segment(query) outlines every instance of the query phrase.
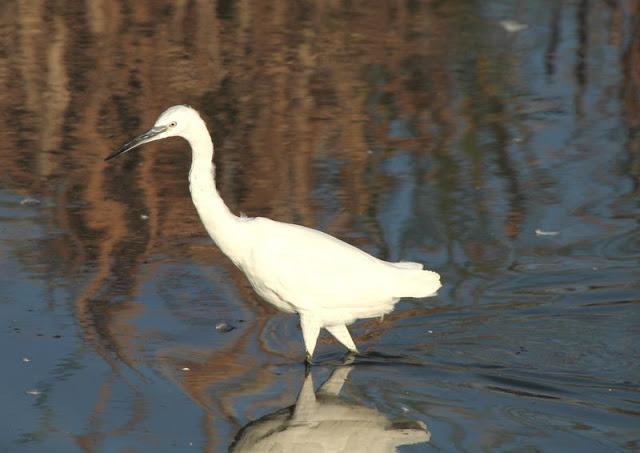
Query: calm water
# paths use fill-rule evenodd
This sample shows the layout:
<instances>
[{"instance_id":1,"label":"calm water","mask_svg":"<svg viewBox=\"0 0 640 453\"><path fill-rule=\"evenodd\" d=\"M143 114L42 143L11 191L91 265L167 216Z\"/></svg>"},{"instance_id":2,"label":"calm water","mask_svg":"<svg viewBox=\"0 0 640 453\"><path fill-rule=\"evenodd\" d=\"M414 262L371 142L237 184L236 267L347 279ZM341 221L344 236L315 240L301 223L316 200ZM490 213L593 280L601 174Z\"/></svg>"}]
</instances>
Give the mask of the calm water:
<instances>
[{"instance_id":1,"label":"calm water","mask_svg":"<svg viewBox=\"0 0 640 453\"><path fill-rule=\"evenodd\" d=\"M640 449L640 0L523 1L237 2L5 2L0 22L0 353L2 372L0 451L96 452L125 451L301 451L300 440L316 442L318 451L388 451L401 444L398 451L557 450L607 451ZM191 203L186 182L190 155L185 142L169 139L107 165L102 159L116 146L149 127L163 109L179 102L199 108L214 133L219 189L233 211L318 227L384 258L421 261L442 274L445 285L436 298L404 301L386 319L360 321L350 328L364 355L344 365L344 349L326 334L321 337L312 376L304 377L302 338L296 317L277 312L257 298L240 272L210 242Z\"/></svg>"}]
</instances>

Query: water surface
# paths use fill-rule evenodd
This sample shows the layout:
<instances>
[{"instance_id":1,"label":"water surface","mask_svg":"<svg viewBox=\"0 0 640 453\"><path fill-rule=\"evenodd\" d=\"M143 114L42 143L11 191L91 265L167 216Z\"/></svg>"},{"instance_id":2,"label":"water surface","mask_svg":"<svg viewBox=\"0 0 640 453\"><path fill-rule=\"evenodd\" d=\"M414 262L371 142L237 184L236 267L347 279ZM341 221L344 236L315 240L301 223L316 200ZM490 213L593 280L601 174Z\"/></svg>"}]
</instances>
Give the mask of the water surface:
<instances>
[{"instance_id":1,"label":"water surface","mask_svg":"<svg viewBox=\"0 0 640 453\"><path fill-rule=\"evenodd\" d=\"M277 440L285 451L301 450L294 442L315 439L327 448L357 448L407 451L548 450L612 451L640 449L640 3L636 0L516 2L495 0L483 2L291 2L7 2L0 20L0 158L0 355L4 364L0 450L15 451L256 451ZM326 334L320 338L313 374L305 379L302 340L296 317L279 313L257 298L244 277L210 241L190 201L186 180L190 158L187 144L177 139L152 144L112 163L102 161L115 147L148 128L164 108L186 102L201 111L215 138L218 187L232 211L317 227L385 259L421 261L442 274L444 286L436 298L402 301L389 317L355 323L350 329L363 354L345 364L344 349Z\"/></svg>"}]
</instances>

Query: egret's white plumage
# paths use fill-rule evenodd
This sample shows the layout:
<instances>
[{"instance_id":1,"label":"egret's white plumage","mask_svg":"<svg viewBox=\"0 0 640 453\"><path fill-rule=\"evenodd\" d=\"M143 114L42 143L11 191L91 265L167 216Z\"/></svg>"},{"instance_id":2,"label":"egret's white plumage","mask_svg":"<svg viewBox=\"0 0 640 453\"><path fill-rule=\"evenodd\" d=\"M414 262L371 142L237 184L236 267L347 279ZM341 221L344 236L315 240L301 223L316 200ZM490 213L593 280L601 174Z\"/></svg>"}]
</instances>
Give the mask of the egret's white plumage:
<instances>
[{"instance_id":1,"label":"egret's white plumage","mask_svg":"<svg viewBox=\"0 0 640 453\"><path fill-rule=\"evenodd\" d=\"M267 301L283 311L299 314L308 358L312 356L320 329L325 328L349 350L356 352L356 347L346 327L357 319L381 316L391 311L395 303L402 297L424 297L434 295L441 285L439 274L424 269L421 264L410 262L388 263L329 235L303 226L279 222L264 218L238 217L231 213L216 190L213 167L213 144L204 121L192 107L180 105L171 107L161 114L152 129L124 145L109 156L109 159L150 141L175 136L183 137L190 143L192 151L192 163L189 175L190 189L193 201L205 227L216 244L246 275L256 292Z\"/></svg>"}]
</instances>

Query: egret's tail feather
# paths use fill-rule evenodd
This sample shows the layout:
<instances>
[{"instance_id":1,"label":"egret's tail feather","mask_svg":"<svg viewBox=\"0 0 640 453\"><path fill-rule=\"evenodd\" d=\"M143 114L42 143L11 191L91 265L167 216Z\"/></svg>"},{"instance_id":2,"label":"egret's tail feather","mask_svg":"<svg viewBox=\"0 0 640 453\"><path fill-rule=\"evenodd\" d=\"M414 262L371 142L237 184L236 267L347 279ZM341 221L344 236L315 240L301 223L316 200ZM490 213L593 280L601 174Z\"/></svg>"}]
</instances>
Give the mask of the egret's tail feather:
<instances>
[{"instance_id":1,"label":"egret's tail feather","mask_svg":"<svg viewBox=\"0 0 640 453\"><path fill-rule=\"evenodd\" d=\"M398 268L403 269L413 269L422 270L424 266L420 263L404 261L400 261L402 262L397 262L389 263L392 265Z\"/></svg>"},{"instance_id":2,"label":"egret's tail feather","mask_svg":"<svg viewBox=\"0 0 640 453\"><path fill-rule=\"evenodd\" d=\"M398 272L397 285L398 297L425 297L434 295L441 286L439 274L428 270L417 269L415 268L406 268Z\"/></svg>"}]
</instances>

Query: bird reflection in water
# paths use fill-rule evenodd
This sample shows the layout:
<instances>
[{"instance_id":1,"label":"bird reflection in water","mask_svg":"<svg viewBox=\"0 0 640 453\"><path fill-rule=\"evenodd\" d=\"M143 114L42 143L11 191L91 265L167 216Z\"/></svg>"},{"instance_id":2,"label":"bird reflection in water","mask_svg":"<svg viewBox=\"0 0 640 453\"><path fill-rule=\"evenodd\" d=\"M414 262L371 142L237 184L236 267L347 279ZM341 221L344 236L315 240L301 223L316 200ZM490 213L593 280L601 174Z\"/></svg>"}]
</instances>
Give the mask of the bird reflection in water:
<instances>
[{"instance_id":1,"label":"bird reflection in water","mask_svg":"<svg viewBox=\"0 0 640 453\"><path fill-rule=\"evenodd\" d=\"M385 416L375 409L348 402L340 398L339 394L352 366L343 366L335 369L328 380L315 392L311 373L307 374L295 405L276 411L250 423L239 431L230 449L233 452L362 452L394 452L398 446L429 442L431 434L424 422L391 423Z\"/></svg>"}]
</instances>

